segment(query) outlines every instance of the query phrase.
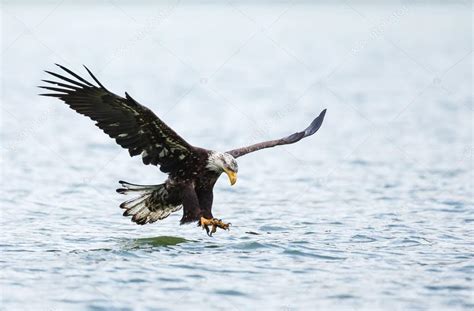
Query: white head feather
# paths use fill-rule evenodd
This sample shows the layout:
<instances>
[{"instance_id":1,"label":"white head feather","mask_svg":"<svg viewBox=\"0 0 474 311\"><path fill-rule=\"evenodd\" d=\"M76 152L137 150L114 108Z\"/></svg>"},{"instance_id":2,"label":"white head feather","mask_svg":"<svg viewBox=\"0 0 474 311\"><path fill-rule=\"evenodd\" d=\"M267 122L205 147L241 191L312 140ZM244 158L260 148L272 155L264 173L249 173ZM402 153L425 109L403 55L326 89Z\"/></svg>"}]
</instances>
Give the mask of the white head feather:
<instances>
[{"instance_id":1,"label":"white head feather","mask_svg":"<svg viewBox=\"0 0 474 311\"><path fill-rule=\"evenodd\" d=\"M237 163L235 159L232 155L228 153L216 152L212 152L209 156L208 161L207 168L216 172L221 173L225 171L225 170L229 170L236 173L238 172L238 167Z\"/></svg>"}]
</instances>

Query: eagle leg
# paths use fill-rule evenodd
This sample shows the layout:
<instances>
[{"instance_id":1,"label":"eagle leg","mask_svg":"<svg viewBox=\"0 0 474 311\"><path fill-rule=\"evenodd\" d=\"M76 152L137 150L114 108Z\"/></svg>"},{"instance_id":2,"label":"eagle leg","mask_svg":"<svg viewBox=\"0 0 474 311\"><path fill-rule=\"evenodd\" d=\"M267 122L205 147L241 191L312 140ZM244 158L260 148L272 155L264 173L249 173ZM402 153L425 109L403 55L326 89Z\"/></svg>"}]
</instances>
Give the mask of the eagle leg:
<instances>
[{"instance_id":1,"label":"eagle leg","mask_svg":"<svg viewBox=\"0 0 474 311\"><path fill-rule=\"evenodd\" d=\"M212 234L216 232L217 228L220 228L224 230L230 230L229 228L231 224L232 223L224 223L222 220L214 218L208 219L204 217L201 217L198 225L205 229L208 235L208 236L212 236ZM208 229L210 225L212 229Z\"/></svg>"}]
</instances>

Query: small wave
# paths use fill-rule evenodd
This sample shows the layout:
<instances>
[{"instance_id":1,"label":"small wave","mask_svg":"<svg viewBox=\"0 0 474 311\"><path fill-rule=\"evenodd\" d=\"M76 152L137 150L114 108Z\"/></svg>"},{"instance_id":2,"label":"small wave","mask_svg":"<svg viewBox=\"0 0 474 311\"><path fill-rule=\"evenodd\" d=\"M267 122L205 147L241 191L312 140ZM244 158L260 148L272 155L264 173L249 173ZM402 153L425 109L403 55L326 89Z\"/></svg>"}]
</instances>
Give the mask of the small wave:
<instances>
[{"instance_id":1,"label":"small wave","mask_svg":"<svg viewBox=\"0 0 474 311\"><path fill-rule=\"evenodd\" d=\"M289 229L284 227L272 225L264 225L259 228L259 229L263 231L277 231L279 232L286 231Z\"/></svg>"},{"instance_id":2,"label":"small wave","mask_svg":"<svg viewBox=\"0 0 474 311\"><path fill-rule=\"evenodd\" d=\"M234 296L246 296L248 295L240 291L234 290L216 290L215 293L219 295Z\"/></svg>"},{"instance_id":3,"label":"small wave","mask_svg":"<svg viewBox=\"0 0 474 311\"><path fill-rule=\"evenodd\" d=\"M305 252L297 250L285 250L283 253L283 254L292 255L298 256L311 257L324 260L344 260L347 258L345 257L341 257L325 255L313 253Z\"/></svg>"},{"instance_id":4,"label":"small wave","mask_svg":"<svg viewBox=\"0 0 474 311\"><path fill-rule=\"evenodd\" d=\"M426 288L426 289L434 291L456 291L471 290L471 288L467 286L455 285L429 285L424 287Z\"/></svg>"},{"instance_id":5,"label":"small wave","mask_svg":"<svg viewBox=\"0 0 474 311\"><path fill-rule=\"evenodd\" d=\"M272 245L270 244L264 244L257 242L254 241L250 242L238 243L232 246L232 248L243 250L254 250L259 249L272 247Z\"/></svg>"},{"instance_id":6,"label":"small wave","mask_svg":"<svg viewBox=\"0 0 474 311\"><path fill-rule=\"evenodd\" d=\"M336 295L333 295L327 296L327 298L332 299L343 299L341 300L350 299L356 299L356 297L352 295L348 294L340 294Z\"/></svg>"},{"instance_id":7,"label":"small wave","mask_svg":"<svg viewBox=\"0 0 474 311\"><path fill-rule=\"evenodd\" d=\"M356 234L358 235L354 235L351 239L352 242L361 243L369 243L377 241L377 239L370 237L366 235L360 234Z\"/></svg>"}]
</instances>

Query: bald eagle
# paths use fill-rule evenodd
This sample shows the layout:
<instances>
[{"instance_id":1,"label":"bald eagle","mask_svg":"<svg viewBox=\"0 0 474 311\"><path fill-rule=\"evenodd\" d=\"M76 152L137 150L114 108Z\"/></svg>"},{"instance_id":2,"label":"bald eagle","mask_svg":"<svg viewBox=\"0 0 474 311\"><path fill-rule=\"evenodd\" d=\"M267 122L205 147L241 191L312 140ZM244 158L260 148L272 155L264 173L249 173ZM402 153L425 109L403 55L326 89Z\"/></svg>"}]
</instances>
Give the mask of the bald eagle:
<instances>
[{"instance_id":1,"label":"bald eagle","mask_svg":"<svg viewBox=\"0 0 474 311\"><path fill-rule=\"evenodd\" d=\"M120 181L121 187L116 191L121 194L133 194L137 197L121 203L120 208L125 209L123 216L132 216L131 220L137 224L142 225L164 219L174 212L183 209L183 215L180 221L181 224L196 222L211 236L218 228L229 230L229 224L213 217L212 211L213 195L213 187L222 173L226 173L232 186L236 183L238 168L236 158L255 151L280 145L291 144L315 133L322 124L326 110L322 111L306 129L283 138L264 142L224 152L220 152L192 146L167 125L150 110L136 101L127 92L123 98L111 92L103 86L88 68L84 66L91 77L98 85L95 85L63 66L57 64L68 76L49 71L44 71L59 80L41 80L48 84L39 87L53 92L38 95L56 97L63 101L72 109L96 122L95 124L124 148L128 149L130 156L141 155L144 164L158 166L162 172L167 173L168 177L164 183L156 185L141 185Z\"/></svg>"}]
</instances>

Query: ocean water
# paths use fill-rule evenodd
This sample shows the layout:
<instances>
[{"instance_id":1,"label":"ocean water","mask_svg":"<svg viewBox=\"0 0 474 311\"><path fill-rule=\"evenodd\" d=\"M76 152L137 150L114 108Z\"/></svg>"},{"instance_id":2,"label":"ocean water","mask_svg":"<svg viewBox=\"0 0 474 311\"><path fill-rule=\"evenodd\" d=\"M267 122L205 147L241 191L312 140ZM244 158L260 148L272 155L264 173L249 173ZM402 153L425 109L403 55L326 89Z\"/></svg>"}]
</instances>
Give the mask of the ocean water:
<instances>
[{"instance_id":1,"label":"ocean water","mask_svg":"<svg viewBox=\"0 0 474 311\"><path fill-rule=\"evenodd\" d=\"M90 2L52 1L39 5L34 2L3 1L2 6L1 173L0 310L301 310L334 309L437 310L474 308L473 290L474 262L472 48L472 6L461 0L448 5L421 3L361 4L355 1L330 4L289 2L275 4L166 2L129 4L118 1ZM264 140L278 138L306 127L323 108L329 109L319 133L296 144L257 152L239 159L239 180L233 188L223 176L215 187L214 215L233 224L230 231L219 231L211 238L195 225L179 226L180 212L152 225L138 226L123 217L118 205L127 198L114 192L120 179L135 183L160 183L167 177L155 168L142 165L139 158L132 158L84 117L75 113L57 100L38 97L40 80L47 77L41 70L57 70L53 63L61 63L84 75L85 63L109 89L117 93L129 92L136 100L149 107L192 144L221 151Z\"/></svg>"}]
</instances>

